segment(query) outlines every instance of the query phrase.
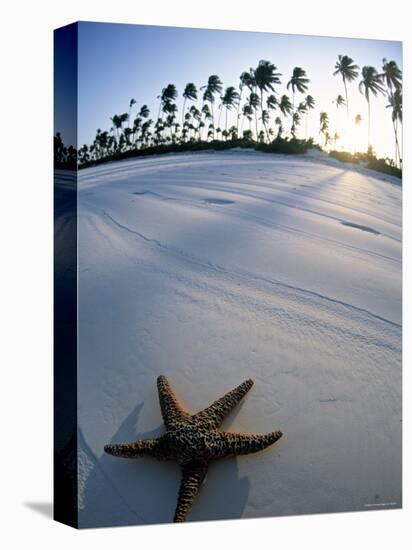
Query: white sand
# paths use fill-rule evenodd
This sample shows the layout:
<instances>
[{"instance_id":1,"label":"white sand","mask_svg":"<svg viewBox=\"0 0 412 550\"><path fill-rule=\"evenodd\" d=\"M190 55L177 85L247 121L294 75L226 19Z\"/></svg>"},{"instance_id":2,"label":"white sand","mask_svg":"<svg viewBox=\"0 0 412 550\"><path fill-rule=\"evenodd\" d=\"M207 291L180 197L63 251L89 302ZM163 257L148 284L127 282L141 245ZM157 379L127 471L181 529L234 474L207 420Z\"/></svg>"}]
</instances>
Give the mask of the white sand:
<instances>
[{"instance_id":1,"label":"white sand","mask_svg":"<svg viewBox=\"0 0 412 550\"><path fill-rule=\"evenodd\" d=\"M321 156L289 157L244 151L157 156L108 164L80 171L79 222L79 344L80 526L165 522L172 520L180 477L178 466L144 459L129 461L103 455L104 443L161 435L163 429L156 391L156 376L166 373L188 410L197 411L250 376L256 383L241 407L224 422L226 430L263 432L282 428L285 437L263 453L213 464L189 519L197 520L392 508L401 506L401 187L396 179L326 160Z\"/></svg>"}]
</instances>

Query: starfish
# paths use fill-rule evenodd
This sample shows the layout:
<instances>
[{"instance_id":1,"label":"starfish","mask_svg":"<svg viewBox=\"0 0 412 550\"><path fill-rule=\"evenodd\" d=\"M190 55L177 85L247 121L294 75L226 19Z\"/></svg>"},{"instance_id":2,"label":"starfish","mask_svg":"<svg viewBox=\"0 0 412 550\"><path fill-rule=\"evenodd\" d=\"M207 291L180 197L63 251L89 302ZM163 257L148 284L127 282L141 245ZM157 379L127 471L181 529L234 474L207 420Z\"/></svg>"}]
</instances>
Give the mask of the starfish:
<instances>
[{"instance_id":1,"label":"starfish","mask_svg":"<svg viewBox=\"0 0 412 550\"><path fill-rule=\"evenodd\" d=\"M150 456L160 460L176 461L182 469L182 476L174 518L174 522L181 522L185 521L202 484L211 460L232 456L244 455L260 451L276 442L282 435L282 431L275 431L264 435L223 432L218 430L225 417L233 410L253 385L253 380L247 380L203 410L193 415L184 410L177 399L166 377L162 375L157 378L157 385L162 416L167 432L159 438L133 441L125 443L105 445L104 451L114 456L128 458L136 458L140 456Z\"/></svg>"}]
</instances>

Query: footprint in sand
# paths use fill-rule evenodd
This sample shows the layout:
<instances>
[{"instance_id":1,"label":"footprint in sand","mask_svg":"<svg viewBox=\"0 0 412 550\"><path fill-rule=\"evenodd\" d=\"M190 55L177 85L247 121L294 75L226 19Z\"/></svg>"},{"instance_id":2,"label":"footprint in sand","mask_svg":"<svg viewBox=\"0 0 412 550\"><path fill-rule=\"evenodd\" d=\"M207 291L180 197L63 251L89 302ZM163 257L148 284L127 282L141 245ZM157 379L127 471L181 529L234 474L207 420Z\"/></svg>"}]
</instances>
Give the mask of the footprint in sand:
<instances>
[{"instance_id":1,"label":"footprint in sand","mask_svg":"<svg viewBox=\"0 0 412 550\"><path fill-rule=\"evenodd\" d=\"M205 202L208 204L223 205L230 204L234 204L235 202L235 201L223 199L215 198L205 198L204 201Z\"/></svg>"}]
</instances>

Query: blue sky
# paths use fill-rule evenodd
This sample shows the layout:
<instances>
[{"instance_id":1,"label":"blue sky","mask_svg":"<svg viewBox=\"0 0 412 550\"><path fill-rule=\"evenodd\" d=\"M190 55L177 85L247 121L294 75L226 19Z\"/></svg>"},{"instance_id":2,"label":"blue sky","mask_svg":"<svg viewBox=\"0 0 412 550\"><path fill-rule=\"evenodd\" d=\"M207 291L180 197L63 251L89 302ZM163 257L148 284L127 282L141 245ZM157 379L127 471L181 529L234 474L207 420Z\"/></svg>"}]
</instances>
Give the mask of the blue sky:
<instances>
[{"instance_id":1,"label":"blue sky","mask_svg":"<svg viewBox=\"0 0 412 550\"><path fill-rule=\"evenodd\" d=\"M168 83L174 83L179 91L178 106L182 103L181 92L187 82L193 82L199 87L205 84L210 74L218 74L225 86L238 85L240 72L256 66L260 59L267 59L274 63L282 75L282 85L277 88L280 93L286 93L286 84L295 66L303 67L311 80L308 92L316 98L316 109L308 120L309 135L317 136L319 112L324 110L330 113L331 125L338 127L341 121L332 102L339 93L344 94L341 78L332 76L338 54L350 55L359 66L373 65L380 71L383 57L395 60L402 68L402 51L400 42L243 32L83 22L79 24L78 107L78 144L91 143L97 128L110 129L112 115L128 111L130 98L137 99L137 107L146 103L151 110L151 117L156 118L158 103L157 96ZM389 111L383 98L373 99L371 111L373 143L378 153L390 155L393 150L393 137ZM364 97L359 94L357 82L349 85L349 101L351 108L351 116L360 113L364 120L358 139L360 144L366 139L367 107Z\"/></svg>"}]
</instances>

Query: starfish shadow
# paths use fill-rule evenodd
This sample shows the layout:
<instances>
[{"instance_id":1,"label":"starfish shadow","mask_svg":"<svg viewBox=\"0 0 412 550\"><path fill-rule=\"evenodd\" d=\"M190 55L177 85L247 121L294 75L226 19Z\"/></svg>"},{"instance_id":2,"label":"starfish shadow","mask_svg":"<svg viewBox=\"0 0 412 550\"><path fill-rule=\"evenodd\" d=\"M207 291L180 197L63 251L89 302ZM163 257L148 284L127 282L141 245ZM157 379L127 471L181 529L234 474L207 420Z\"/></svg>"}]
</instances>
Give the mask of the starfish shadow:
<instances>
[{"instance_id":1,"label":"starfish shadow","mask_svg":"<svg viewBox=\"0 0 412 550\"><path fill-rule=\"evenodd\" d=\"M148 458L114 460L110 456L103 452L103 446L107 441L102 442L102 451L100 457L93 454L82 435L79 440L79 446L85 454L89 463L93 462L92 469L86 480L80 506L79 519L80 526L89 527L126 525L167 522L171 521L176 499L176 493L180 480L180 471L177 465L173 463L164 463ZM145 438L157 437L165 431L163 425L149 432L139 432L137 428L138 420L144 404L142 403L135 407L120 425L110 441L115 442Z\"/></svg>"}]
</instances>

